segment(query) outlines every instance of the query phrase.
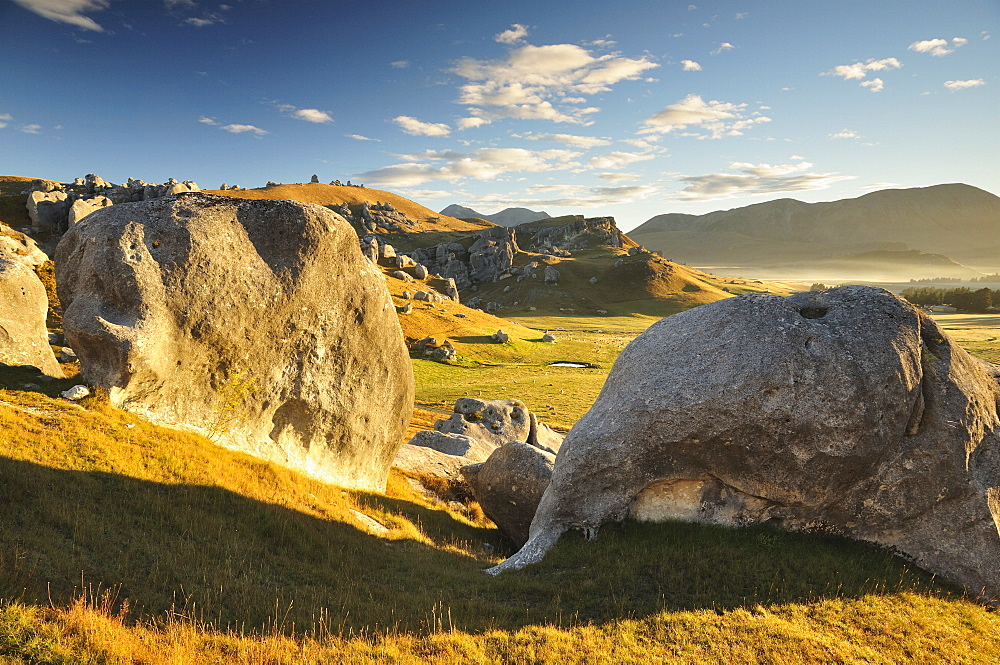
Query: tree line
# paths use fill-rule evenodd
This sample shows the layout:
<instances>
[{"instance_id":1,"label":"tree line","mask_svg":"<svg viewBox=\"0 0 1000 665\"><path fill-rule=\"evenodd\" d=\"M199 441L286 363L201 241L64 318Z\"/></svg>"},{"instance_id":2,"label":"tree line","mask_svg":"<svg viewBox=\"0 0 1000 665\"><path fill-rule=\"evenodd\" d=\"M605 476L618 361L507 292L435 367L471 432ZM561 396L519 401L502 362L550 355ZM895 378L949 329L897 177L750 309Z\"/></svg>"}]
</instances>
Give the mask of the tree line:
<instances>
[{"instance_id":1,"label":"tree line","mask_svg":"<svg viewBox=\"0 0 1000 665\"><path fill-rule=\"evenodd\" d=\"M901 295L914 305L928 306L935 305L949 305L963 311L974 313L986 313L995 305L1000 305L1000 290L992 290L986 287L976 290L965 287L948 289L929 287L912 287L902 290Z\"/></svg>"}]
</instances>

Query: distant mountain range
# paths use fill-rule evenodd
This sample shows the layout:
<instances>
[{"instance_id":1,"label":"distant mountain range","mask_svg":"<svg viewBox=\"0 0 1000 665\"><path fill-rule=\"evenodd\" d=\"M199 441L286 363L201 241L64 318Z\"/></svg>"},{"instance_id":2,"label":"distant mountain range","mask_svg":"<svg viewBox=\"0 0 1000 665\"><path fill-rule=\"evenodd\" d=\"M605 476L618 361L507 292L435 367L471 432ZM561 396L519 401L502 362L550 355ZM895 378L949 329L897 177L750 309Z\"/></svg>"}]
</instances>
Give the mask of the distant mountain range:
<instances>
[{"instance_id":1,"label":"distant mountain range","mask_svg":"<svg viewBox=\"0 0 1000 665\"><path fill-rule=\"evenodd\" d=\"M1000 269L1000 197L966 184L945 184L931 187L877 191L857 198L813 204L784 199L701 215L672 213L655 216L628 234L636 241L672 259L693 265L786 268L793 272L808 269L857 273L858 267L878 265L901 277L914 278L946 276L963 277Z\"/></svg>"},{"instance_id":2,"label":"distant mountain range","mask_svg":"<svg viewBox=\"0 0 1000 665\"><path fill-rule=\"evenodd\" d=\"M525 208L508 208L491 215L485 215L470 208L453 204L442 210L440 214L462 219L474 218L483 219L504 226L515 226L526 223L549 219L550 215L543 211L535 211Z\"/></svg>"}]
</instances>

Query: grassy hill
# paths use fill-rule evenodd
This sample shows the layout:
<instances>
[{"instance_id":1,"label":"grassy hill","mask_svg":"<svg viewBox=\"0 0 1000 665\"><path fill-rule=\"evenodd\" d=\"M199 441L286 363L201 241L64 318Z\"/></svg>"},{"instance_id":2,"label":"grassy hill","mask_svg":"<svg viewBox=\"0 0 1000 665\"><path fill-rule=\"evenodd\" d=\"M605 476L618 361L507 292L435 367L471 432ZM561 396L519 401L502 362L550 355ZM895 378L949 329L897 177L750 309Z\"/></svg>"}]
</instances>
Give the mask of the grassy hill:
<instances>
[{"instance_id":1,"label":"grassy hill","mask_svg":"<svg viewBox=\"0 0 1000 665\"><path fill-rule=\"evenodd\" d=\"M441 504L394 471L386 495L341 490L212 444L201 437L155 427L92 398L81 408L16 386L26 377L7 369L0 377L0 491L7 509L0 516L0 652L7 662L479 663L484 662L869 662L990 662L1000 641L1000 623L995 614L887 553L835 539L756 528L735 530L686 524L626 524L605 529L595 544L569 535L542 564L494 579L481 571L511 552L511 545L469 504Z\"/></svg>"},{"instance_id":2,"label":"grassy hill","mask_svg":"<svg viewBox=\"0 0 1000 665\"><path fill-rule=\"evenodd\" d=\"M930 187L882 190L851 199L810 204L790 199L783 199L700 215L668 214L655 216L630 233L634 239L677 260L702 266L737 266L754 267L802 263L885 248L900 244L925 252L945 255L983 272L990 272L1000 256L1000 197L965 184L944 184Z\"/></svg>"}]
</instances>

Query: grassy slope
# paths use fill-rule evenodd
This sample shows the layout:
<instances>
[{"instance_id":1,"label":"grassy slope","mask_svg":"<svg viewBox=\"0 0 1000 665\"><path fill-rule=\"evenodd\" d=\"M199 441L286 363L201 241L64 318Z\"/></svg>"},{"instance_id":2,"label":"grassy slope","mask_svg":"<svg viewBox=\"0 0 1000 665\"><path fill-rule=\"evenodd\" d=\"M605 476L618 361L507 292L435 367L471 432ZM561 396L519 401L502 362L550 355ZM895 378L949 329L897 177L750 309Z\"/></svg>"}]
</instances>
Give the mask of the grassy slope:
<instances>
[{"instance_id":1,"label":"grassy slope","mask_svg":"<svg viewBox=\"0 0 1000 665\"><path fill-rule=\"evenodd\" d=\"M368 662L479 662L535 656L531 662L591 662L656 654L706 663L769 653L795 663L821 658L945 659L974 661L996 648L1000 622L987 610L952 595L948 588L886 553L834 539L755 528L734 530L685 524L607 526L595 544L570 535L542 564L494 579L480 570L511 551L495 529L469 519L475 512L436 505L412 490L404 478L394 474L387 496L345 491L214 445L198 436L157 428L91 399L84 410L33 392L0 390L0 492L10 509L0 514L0 568L5 606L0 612L0 653L49 657L63 663L57 652L113 655L122 662L175 662L178 652L221 663L244 651L250 662L299 662L320 657ZM379 535L359 522L351 510L369 515L390 529ZM238 641L231 632L271 635ZM10 387L19 377L0 377Z\"/></svg>"}]
</instances>

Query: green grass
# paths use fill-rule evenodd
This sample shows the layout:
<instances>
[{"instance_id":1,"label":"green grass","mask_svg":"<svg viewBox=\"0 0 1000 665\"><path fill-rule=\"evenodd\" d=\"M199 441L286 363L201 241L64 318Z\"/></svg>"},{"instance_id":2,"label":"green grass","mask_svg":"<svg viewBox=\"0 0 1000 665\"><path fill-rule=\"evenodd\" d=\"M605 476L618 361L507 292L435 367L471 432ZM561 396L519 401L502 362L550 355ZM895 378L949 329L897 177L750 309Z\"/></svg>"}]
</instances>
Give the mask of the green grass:
<instances>
[{"instance_id":1,"label":"green grass","mask_svg":"<svg viewBox=\"0 0 1000 665\"><path fill-rule=\"evenodd\" d=\"M7 370L0 382L0 484L0 570L0 654L42 662L174 662L178 657L224 663L236 652L247 662L337 662L348 654L353 662L562 662L573 653L578 662L614 662L618 655L638 660L645 651L716 663L716 653L780 653L794 645L808 653L868 654L869 643L893 642L880 608L892 608L894 631L923 622L937 642L912 633L901 643L929 658L943 644L956 654L972 644L995 643L999 625L992 613L963 599L956 590L883 551L834 538L754 527L740 530L680 523L608 525L595 543L569 533L541 564L493 578L481 571L512 552L511 543L469 507L440 505L413 490L404 476L393 475L387 495L347 491L212 444L200 436L155 427L92 398L81 408L41 394L14 389L27 370ZM376 534L357 521L351 510L367 514L389 529Z\"/></svg>"}]
</instances>

